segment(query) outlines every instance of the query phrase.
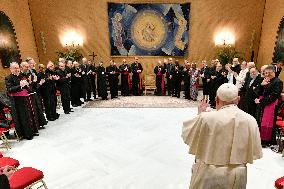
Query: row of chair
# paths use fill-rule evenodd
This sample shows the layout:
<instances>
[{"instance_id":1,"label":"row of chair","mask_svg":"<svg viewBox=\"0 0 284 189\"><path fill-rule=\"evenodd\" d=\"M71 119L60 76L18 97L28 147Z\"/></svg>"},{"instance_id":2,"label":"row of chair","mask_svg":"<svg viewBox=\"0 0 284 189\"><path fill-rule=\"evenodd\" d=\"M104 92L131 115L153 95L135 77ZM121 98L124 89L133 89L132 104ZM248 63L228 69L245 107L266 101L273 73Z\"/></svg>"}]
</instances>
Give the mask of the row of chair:
<instances>
[{"instance_id":1,"label":"row of chair","mask_svg":"<svg viewBox=\"0 0 284 189\"><path fill-rule=\"evenodd\" d=\"M11 166L15 168L16 170L10 178L9 180L10 186L11 189L30 189L34 186L38 186L36 187L39 188L43 187L46 189L48 189L46 184L43 179L44 177L43 172L34 168L30 167L25 167L18 169L18 168L20 164L18 160L8 157L3 157L3 155L0 151L0 167Z\"/></svg>"}]
</instances>

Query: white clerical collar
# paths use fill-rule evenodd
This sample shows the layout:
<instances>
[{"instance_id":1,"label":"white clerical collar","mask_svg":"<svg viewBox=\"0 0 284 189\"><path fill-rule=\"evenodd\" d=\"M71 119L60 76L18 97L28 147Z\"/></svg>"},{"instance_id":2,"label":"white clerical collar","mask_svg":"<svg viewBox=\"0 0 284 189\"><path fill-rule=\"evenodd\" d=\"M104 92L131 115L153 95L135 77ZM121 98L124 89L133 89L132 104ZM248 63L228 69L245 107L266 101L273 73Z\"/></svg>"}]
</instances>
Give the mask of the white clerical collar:
<instances>
[{"instance_id":1,"label":"white clerical collar","mask_svg":"<svg viewBox=\"0 0 284 189\"><path fill-rule=\"evenodd\" d=\"M234 104L228 104L230 105L225 105L220 108L220 110L226 108L235 106L236 107L238 105Z\"/></svg>"}]
</instances>

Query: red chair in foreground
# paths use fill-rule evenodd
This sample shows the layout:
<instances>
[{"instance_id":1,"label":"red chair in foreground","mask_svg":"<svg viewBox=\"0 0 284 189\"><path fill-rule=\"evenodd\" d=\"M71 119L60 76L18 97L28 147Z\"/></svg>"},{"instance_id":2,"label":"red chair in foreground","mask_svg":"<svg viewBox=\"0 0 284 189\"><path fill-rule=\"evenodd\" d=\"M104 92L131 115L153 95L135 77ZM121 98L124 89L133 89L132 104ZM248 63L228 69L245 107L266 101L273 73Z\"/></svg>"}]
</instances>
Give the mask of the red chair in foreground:
<instances>
[{"instance_id":1,"label":"red chair in foreground","mask_svg":"<svg viewBox=\"0 0 284 189\"><path fill-rule=\"evenodd\" d=\"M29 189L36 185L40 184L41 185L36 187L39 188L43 187L46 189L48 189L44 181L43 180L44 176L42 171L35 169L31 167L26 167L16 170L9 180L10 186L11 189L25 189L25 188Z\"/></svg>"},{"instance_id":2,"label":"red chair in foreground","mask_svg":"<svg viewBox=\"0 0 284 189\"><path fill-rule=\"evenodd\" d=\"M284 176L280 178L275 181L275 188L280 189L284 189Z\"/></svg>"}]
</instances>

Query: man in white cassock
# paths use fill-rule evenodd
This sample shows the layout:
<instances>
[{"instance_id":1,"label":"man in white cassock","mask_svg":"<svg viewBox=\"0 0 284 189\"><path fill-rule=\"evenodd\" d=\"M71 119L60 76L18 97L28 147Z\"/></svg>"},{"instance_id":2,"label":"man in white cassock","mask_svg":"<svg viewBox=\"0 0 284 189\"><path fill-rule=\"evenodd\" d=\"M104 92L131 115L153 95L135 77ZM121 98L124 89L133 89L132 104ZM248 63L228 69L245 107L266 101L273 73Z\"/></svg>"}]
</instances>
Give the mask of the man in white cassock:
<instances>
[{"instance_id":1,"label":"man in white cassock","mask_svg":"<svg viewBox=\"0 0 284 189\"><path fill-rule=\"evenodd\" d=\"M217 88L216 107L217 111L205 112L208 106L207 102L201 102L198 109L200 114L195 119L184 122L182 133L182 137L184 141L189 147L189 153L195 156L196 161L192 168L192 175L189 189L245 189L247 181L247 163L253 163L253 160L260 159L262 156L262 150L260 136L258 126L256 120L250 115L239 109L237 106L239 100L238 93L238 88L232 84L226 83Z\"/></svg>"}]
</instances>

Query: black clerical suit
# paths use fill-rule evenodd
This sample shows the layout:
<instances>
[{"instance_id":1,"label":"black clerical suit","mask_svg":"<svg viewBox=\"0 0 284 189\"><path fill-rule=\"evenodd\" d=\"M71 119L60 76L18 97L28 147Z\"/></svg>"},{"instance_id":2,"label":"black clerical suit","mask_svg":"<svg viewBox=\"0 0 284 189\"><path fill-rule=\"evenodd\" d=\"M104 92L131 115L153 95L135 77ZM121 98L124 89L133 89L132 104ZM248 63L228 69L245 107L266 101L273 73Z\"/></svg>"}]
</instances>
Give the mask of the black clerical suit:
<instances>
[{"instance_id":1,"label":"black clerical suit","mask_svg":"<svg viewBox=\"0 0 284 189\"><path fill-rule=\"evenodd\" d=\"M173 83L172 85L173 82L171 77L170 77L172 69L174 65L170 63L166 64L165 63L166 72L167 86L168 96L171 96L172 92L172 87Z\"/></svg>"},{"instance_id":2,"label":"black clerical suit","mask_svg":"<svg viewBox=\"0 0 284 189\"><path fill-rule=\"evenodd\" d=\"M59 69L57 70L56 71L56 75L60 76L59 77L59 80L57 81L57 85L60 91L61 96L61 100L64 112L64 113L68 114L71 110L70 105L71 96L70 91L70 89L71 91L69 82L70 78L68 77L67 76L67 72L64 70Z\"/></svg>"},{"instance_id":3,"label":"black clerical suit","mask_svg":"<svg viewBox=\"0 0 284 189\"><path fill-rule=\"evenodd\" d=\"M201 74L200 72L201 76L203 73L204 77L202 77L203 91L203 95L209 95L210 93L210 81L211 75L210 68L208 66L204 66L206 67L201 68Z\"/></svg>"},{"instance_id":4,"label":"black clerical suit","mask_svg":"<svg viewBox=\"0 0 284 189\"><path fill-rule=\"evenodd\" d=\"M87 64L81 64L80 67L82 71L82 82L80 86L81 86L81 97L85 99L83 100L86 101L90 99L91 97L91 91L90 84L88 79L89 69L90 66Z\"/></svg>"},{"instance_id":5,"label":"black clerical suit","mask_svg":"<svg viewBox=\"0 0 284 189\"><path fill-rule=\"evenodd\" d=\"M119 78L118 80L119 74L119 70L116 65L111 65L106 68L106 73L107 75L110 88L110 92L111 96L112 99L117 97L118 95L118 86Z\"/></svg>"},{"instance_id":6,"label":"black clerical suit","mask_svg":"<svg viewBox=\"0 0 284 189\"><path fill-rule=\"evenodd\" d=\"M89 69L90 73L88 76L89 80L89 83L91 87L91 90L89 90L93 92L93 96L95 100L97 98L96 96L97 92L95 91L97 90L96 83L96 69L95 65L90 65ZM91 94L87 93L90 94L87 96L91 96Z\"/></svg>"},{"instance_id":7,"label":"black clerical suit","mask_svg":"<svg viewBox=\"0 0 284 189\"><path fill-rule=\"evenodd\" d=\"M108 95L107 93L107 89L106 80L107 79L106 72L105 68L102 66L98 66L96 70L97 74L97 82L98 92L98 96L102 98L104 100L106 100Z\"/></svg>"},{"instance_id":8,"label":"black clerical suit","mask_svg":"<svg viewBox=\"0 0 284 189\"><path fill-rule=\"evenodd\" d=\"M172 69L171 76L172 74L173 86L172 96L180 98L181 85L182 79L182 67L180 67L177 63Z\"/></svg>"},{"instance_id":9,"label":"black clerical suit","mask_svg":"<svg viewBox=\"0 0 284 189\"><path fill-rule=\"evenodd\" d=\"M215 97L216 97L216 93L219 87L223 84L227 82L228 82L227 75L226 76L226 71L222 69L222 70L217 71L217 70L211 72L211 80L210 85L211 85L210 88L211 95L209 97L211 106L214 107L216 106ZM213 75L214 78L212 78Z\"/></svg>"},{"instance_id":10,"label":"black clerical suit","mask_svg":"<svg viewBox=\"0 0 284 189\"><path fill-rule=\"evenodd\" d=\"M141 64L137 62L135 62L131 64L131 70L133 74L132 77L132 89L133 95L138 96L142 94L142 89L143 85L142 78L142 74L143 68ZM142 72L138 72L139 69Z\"/></svg>"},{"instance_id":11,"label":"black clerical suit","mask_svg":"<svg viewBox=\"0 0 284 189\"><path fill-rule=\"evenodd\" d=\"M81 94L82 76L82 71L80 67L73 67L71 73L71 103L73 107L79 106L83 104L84 103L80 100Z\"/></svg>"},{"instance_id":12,"label":"black clerical suit","mask_svg":"<svg viewBox=\"0 0 284 189\"><path fill-rule=\"evenodd\" d=\"M52 77L56 76L56 74L53 70L47 69L46 68L45 75L45 82L43 86L43 89L42 96L45 109L46 116L48 120L53 121L59 117L59 116L56 112L57 103L56 88L56 80Z\"/></svg>"},{"instance_id":13,"label":"black clerical suit","mask_svg":"<svg viewBox=\"0 0 284 189\"><path fill-rule=\"evenodd\" d=\"M240 90L240 92L244 94L244 111L256 118L256 108L255 99L258 98L259 98L259 94L258 90L260 86L263 79L260 75L257 75L255 79L253 79L250 77L247 79L243 86Z\"/></svg>"},{"instance_id":14,"label":"black clerical suit","mask_svg":"<svg viewBox=\"0 0 284 189\"><path fill-rule=\"evenodd\" d=\"M190 72L191 71L190 68L185 68L182 70L182 74L184 83L184 91L185 99L189 99L187 100L191 99L190 96L190 81L191 77Z\"/></svg>"}]
</instances>

